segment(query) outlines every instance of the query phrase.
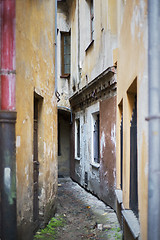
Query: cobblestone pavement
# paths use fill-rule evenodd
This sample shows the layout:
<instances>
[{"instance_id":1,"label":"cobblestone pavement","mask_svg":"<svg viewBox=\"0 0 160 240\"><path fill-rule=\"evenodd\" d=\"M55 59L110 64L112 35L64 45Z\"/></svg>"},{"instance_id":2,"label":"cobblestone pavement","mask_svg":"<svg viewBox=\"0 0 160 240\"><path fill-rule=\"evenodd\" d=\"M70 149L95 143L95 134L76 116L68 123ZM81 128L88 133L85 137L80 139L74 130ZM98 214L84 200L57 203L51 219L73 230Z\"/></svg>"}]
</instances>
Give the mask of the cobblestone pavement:
<instances>
[{"instance_id":1,"label":"cobblestone pavement","mask_svg":"<svg viewBox=\"0 0 160 240\"><path fill-rule=\"evenodd\" d=\"M121 232L119 224L115 213L110 207L106 206L103 202L99 200L94 196L83 189L78 184L74 182L69 178L60 178L58 186L58 203L56 216L63 216L65 219L65 225L59 229L56 239L63 240L79 240L84 239L82 240L92 239L96 240L103 239L103 240L108 239L121 239Z\"/></svg>"}]
</instances>

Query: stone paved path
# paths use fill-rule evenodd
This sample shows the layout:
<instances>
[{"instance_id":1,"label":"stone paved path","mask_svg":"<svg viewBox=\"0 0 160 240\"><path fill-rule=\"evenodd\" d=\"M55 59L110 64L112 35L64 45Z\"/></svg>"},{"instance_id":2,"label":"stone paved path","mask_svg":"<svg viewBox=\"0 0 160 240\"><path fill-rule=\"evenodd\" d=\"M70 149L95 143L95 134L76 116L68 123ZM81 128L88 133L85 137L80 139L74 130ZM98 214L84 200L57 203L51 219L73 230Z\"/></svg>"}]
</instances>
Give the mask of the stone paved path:
<instances>
[{"instance_id":1,"label":"stone paved path","mask_svg":"<svg viewBox=\"0 0 160 240\"><path fill-rule=\"evenodd\" d=\"M94 196L83 189L78 184L74 182L69 178L59 178L58 193L58 203L57 212L56 216L63 216L65 219L65 225L59 229L56 239L61 240L79 240L84 239L82 240L92 239L96 240L103 239L103 240L108 239L114 240L121 239L121 233L119 224L115 213L110 207L106 206L103 202L99 200Z\"/></svg>"}]
</instances>

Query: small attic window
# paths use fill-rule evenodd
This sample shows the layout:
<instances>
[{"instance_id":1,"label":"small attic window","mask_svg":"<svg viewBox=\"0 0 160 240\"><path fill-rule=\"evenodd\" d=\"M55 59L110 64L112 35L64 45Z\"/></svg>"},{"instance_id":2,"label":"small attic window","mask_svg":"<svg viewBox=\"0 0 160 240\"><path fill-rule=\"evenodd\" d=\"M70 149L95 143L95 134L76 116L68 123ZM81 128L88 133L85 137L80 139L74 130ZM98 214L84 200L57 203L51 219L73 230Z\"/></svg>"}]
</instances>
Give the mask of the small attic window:
<instances>
[{"instance_id":1,"label":"small attic window","mask_svg":"<svg viewBox=\"0 0 160 240\"><path fill-rule=\"evenodd\" d=\"M70 64L71 52L70 48L71 50L71 37L70 32L61 32L61 77L69 77L70 73Z\"/></svg>"}]
</instances>

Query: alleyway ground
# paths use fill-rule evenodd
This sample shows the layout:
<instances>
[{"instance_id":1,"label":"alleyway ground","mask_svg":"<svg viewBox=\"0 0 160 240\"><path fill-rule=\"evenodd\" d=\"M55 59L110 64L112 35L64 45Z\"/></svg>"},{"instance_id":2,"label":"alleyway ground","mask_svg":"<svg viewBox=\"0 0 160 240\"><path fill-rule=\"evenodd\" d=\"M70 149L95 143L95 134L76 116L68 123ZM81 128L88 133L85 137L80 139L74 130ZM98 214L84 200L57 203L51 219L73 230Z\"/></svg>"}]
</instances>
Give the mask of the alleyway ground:
<instances>
[{"instance_id":1,"label":"alleyway ground","mask_svg":"<svg viewBox=\"0 0 160 240\"><path fill-rule=\"evenodd\" d=\"M105 240L106 239L114 240L121 239L121 233L119 224L115 213L110 207L106 206L103 202L99 200L94 196L83 189L78 184L74 182L69 178L59 178L58 191L58 203L56 217L60 216L64 216L65 220L65 225L59 228L58 233L56 239L61 240L78 240L85 239L83 240L92 239L97 240L101 239Z\"/></svg>"}]
</instances>

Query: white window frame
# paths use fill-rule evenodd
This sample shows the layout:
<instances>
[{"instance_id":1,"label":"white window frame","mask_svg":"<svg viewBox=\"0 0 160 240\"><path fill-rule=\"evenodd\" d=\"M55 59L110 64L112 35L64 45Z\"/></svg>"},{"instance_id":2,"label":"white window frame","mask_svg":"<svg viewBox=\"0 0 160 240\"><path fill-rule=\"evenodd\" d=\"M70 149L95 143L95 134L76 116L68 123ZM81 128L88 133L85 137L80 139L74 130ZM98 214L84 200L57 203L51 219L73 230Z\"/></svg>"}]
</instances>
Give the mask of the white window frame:
<instances>
[{"instance_id":1,"label":"white window frame","mask_svg":"<svg viewBox=\"0 0 160 240\"><path fill-rule=\"evenodd\" d=\"M96 167L99 167L100 166L100 162L96 163L98 162L95 162L94 157L94 126L98 113L100 117L100 113L98 109L98 111L92 112L91 116L92 118L92 122L91 120L92 124L91 128L92 140L92 163L91 164ZM100 157L100 151L99 153L99 159ZM99 132L100 134L100 130L99 128ZM100 139L99 140L100 142Z\"/></svg>"}]
</instances>

